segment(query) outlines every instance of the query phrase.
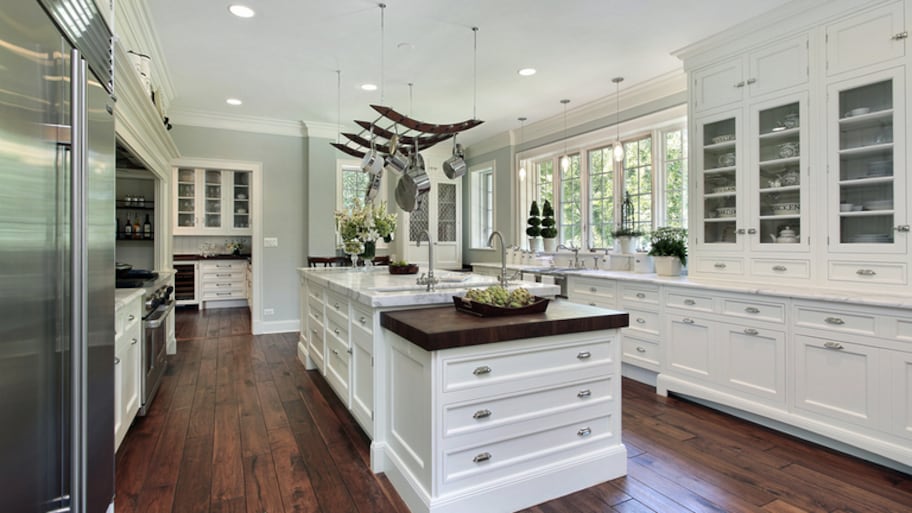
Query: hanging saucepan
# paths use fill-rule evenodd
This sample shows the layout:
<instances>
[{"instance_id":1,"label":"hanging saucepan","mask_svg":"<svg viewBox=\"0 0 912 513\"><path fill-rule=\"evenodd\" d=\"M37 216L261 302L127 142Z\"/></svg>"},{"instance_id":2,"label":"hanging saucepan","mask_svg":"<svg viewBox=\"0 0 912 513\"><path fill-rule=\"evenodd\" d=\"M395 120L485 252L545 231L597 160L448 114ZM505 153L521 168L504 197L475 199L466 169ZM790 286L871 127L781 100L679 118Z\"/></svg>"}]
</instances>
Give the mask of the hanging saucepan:
<instances>
[{"instance_id":1,"label":"hanging saucepan","mask_svg":"<svg viewBox=\"0 0 912 513\"><path fill-rule=\"evenodd\" d=\"M408 157L399 151L399 138L398 134L394 134L390 139L389 144L389 154L386 158L386 166L395 171L401 173L405 172L408 167L409 163Z\"/></svg>"},{"instance_id":2,"label":"hanging saucepan","mask_svg":"<svg viewBox=\"0 0 912 513\"><path fill-rule=\"evenodd\" d=\"M383 170L382 167L375 173L371 173L371 180L368 186L365 196L365 202L371 202L376 197L380 189Z\"/></svg>"},{"instance_id":3,"label":"hanging saucepan","mask_svg":"<svg viewBox=\"0 0 912 513\"><path fill-rule=\"evenodd\" d=\"M456 138L454 135L454 144L452 154L453 155L444 162L442 167L445 175L450 179L460 178L466 173L467 169L461 145L456 143Z\"/></svg>"},{"instance_id":4,"label":"hanging saucepan","mask_svg":"<svg viewBox=\"0 0 912 513\"><path fill-rule=\"evenodd\" d=\"M409 174L406 173L399 177L395 193L397 205L404 211L411 212L415 210L417 203L417 188L413 180Z\"/></svg>"},{"instance_id":5,"label":"hanging saucepan","mask_svg":"<svg viewBox=\"0 0 912 513\"><path fill-rule=\"evenodd\" d=\"M361 168L363 172L368 173L374 176L378 175L382 170L384 163L384 159L374 150L374 143L375 139L373 133L373 125L371 125L371 130L370 149L365 154L361 164Z\"/></svg>"},{"instance_id":6,"label":"hanging saucepan","mask_svg":"<svg viewBox=\"0 0 912 513\"><path fill-rule=\"evenodd\" d=\"M429 178L426 172L423 157L416 151L414 151L410 160L409 165L405 173L401 176L397 185L396 194L397 203L401 209L408 212L412 212L420 207L423 196L427 194L431 187Z\"/></svg>"}]
</instances>

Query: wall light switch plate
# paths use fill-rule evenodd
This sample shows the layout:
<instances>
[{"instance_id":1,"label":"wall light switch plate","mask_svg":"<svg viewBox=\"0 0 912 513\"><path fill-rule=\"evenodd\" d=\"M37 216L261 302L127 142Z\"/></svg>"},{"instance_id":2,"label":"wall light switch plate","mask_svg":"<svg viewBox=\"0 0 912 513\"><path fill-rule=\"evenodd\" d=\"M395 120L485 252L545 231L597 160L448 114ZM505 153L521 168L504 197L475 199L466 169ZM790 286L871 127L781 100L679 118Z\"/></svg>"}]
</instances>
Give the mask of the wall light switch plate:
<instances>
[{"instance_id":1,"label":"wall light switch plate","mask_svg":"<svg viewBox=\"0 0 912 513\"><path fill-rule=\"evenodd\" d=\"M272 308L265 308L263 312L264 316L269 316L274 315L274 309Z\"/></svg>"},{"instance_id":2,"label":"wall light switch plate","mask_svg":"<svg viewBox=\"0 0 912 513\"><path fill-rule=\"evenodd\" d=\"M278 238L274 237L265 237L264 240L264 247L268 248L271 247L278 247Z\"/></svg>"}]
</instances>

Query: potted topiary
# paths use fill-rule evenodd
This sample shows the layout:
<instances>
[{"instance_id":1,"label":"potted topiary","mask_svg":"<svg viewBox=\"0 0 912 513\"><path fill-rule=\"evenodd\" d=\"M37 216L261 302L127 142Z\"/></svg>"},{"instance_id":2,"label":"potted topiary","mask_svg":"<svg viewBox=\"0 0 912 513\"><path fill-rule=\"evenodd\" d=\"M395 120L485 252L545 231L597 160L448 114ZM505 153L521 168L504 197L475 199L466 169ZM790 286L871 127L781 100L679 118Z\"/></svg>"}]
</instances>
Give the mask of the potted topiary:
<instances>
[{"instance_id":1,"label":"potted topiary","mask_svg":"<svg viewBox=\"0 0 912 513\"><path fill-rule=\"evenodd\" d=\"M687 253L687 233L686 229L674 227L659 227L650 236L651 249L648 254L654 257L656 274L666 276L680 276L682 265L686 265Z\"/></svg>"},{"instance_id":2,"label":"potted topiary","mask_svg":"<svg viewBox=\"0 0 912 513\"><path fill-rule=\"evenodd\" d=\"M643 235L643 232L627 227L622 226L612 231L612 236L618 241L619 251L623 254L629 254L633 253L634 239Z\"/></svg>"},{"instance_id":3,"label":"potted topiary","mask_svg":"<svg viewBox=\"0 0 912 513\"><path fill-rule=\"evenodd\" d=\"M554 253L556 250L556 242L557 230L555 227L556 223L554 219L554 212L552 206L548 200L545 200L542 208L542 218L541 222L542 228L540 232L544 245L544 251L548 253Z\"/></svg>"},{"instance_id":4,"label":"potted topiary","mask_svg":"<svg viewBox=\"0 0 912 513\"><path fill-rule=\"evenodd\" d=\"M529 238L529 246L530 250L535 251L540 250L540 241L539 237L541 234L541 220L539 219L540 211L536 201L533 201L531 205L527 222L528 226L526 230L527 235Z\"/></svg>"}]
</instances>

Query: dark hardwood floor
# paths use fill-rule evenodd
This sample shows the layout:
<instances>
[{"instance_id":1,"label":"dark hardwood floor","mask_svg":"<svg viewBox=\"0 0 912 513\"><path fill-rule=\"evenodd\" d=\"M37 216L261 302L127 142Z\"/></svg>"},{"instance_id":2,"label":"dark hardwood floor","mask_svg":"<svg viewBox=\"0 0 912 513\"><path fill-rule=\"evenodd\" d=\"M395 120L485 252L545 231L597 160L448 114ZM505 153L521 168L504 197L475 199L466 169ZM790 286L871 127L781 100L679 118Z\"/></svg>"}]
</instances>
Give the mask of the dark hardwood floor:
<instances>
[{"instance_id":1,"label":"dark hardwood floor","mask_svg":"<svg viewBox=\"0 0 912 513\"><path fill-rule=\"evenodd\" d=\"M170 367L148 415L135 421L116 456L116 513L153 512L194 513L407 513L407 509L384 476L371 474L368 465L369 441L318 373L306 371L296 358L297 333L251 336L248 309L179 310L177 316L178 355L170 357ZM651 388L626 379L623 383L623 437L629 453L629 475L525 510L523 513L691 512L836 513L912 513L912 477L834 452L679 399L658 397Z\"/></svg>"}]
</instances>

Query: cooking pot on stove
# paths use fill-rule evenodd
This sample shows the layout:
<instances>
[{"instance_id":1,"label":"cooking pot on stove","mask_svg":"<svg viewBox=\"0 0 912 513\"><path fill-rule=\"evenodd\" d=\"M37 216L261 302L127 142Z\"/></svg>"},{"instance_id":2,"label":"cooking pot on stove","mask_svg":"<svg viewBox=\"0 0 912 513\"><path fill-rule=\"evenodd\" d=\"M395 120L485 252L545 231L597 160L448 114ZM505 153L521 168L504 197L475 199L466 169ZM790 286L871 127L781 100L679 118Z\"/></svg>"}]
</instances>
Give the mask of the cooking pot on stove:
<instances>
[{"instance_id":1,"label":"cooking pot on stove","mask_svg":"<svg viewBox=\"0 0 912 513\"><path fill-rule=\"evenodd\" d=\"M116 278L122 278L126 277L130 270L134 267L130 264L116 262Z\"/></svg>"}]
</instances>

